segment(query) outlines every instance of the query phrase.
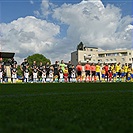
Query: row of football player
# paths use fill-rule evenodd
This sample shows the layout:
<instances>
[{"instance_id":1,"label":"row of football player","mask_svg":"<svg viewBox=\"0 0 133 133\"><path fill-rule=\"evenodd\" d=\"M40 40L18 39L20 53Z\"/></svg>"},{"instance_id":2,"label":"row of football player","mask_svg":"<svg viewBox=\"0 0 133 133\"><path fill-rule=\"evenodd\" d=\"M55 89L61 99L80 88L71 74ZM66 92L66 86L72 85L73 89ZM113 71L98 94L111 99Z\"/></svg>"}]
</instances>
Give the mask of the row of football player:
<instances>
[{"instance_id":1,"label":"row of football player","mask_svg":"<svg viewBox=\"0 0 133 133\"><path fill-rule=\"evenodd\" d=\"M89 62L88 61L84 67L86 75L87 76L84 76L86 81L92 81L92 79L96 80L96 77L99 77L99 82L100 80L100 74L102 74L102 78L105 79L105 75L107 78L107 82L109 77L110 81L112 76L115 80L116 75L118 75L120 79L121 78L126 77L126 81L130 77L131 80L133 73L132 75L133 71L130 66L127 66L127 64L121 68L119 63L115 65L113 63L109 68L108 64L105 65L101 71L101 67L99 63L95 65L96 64L89 64ZM46 78L49 77L49 73L53 73L53 77L56 76L60 77L59 74L59 73L63 73L63 76L66 77L68 76L69 82L70 80L70 79L72 71L76 72L75 73L75 77L77 76L78 79L83 79L82 76L82 67L80 63L74 68L70 61L67 66L63 63L63 60L60 65L56 62L53 66L49 67L51 66L47 63L45 66L40 65L39 67L36 66L36 62L34 61L32 66L31 68L32 72L32 76L36 75L40 77L39 78L42 76L42 72L43 70L46 74ZM23 73L23 78L25 77L26 73L30 73L29 72L29 64L26 59L21 65L21 69ZM11 70L12 76L13 77L17 77L17 68L15 67L16 63L14 63L14 65ZM1 73L0 75L3 75L1 71L0 73ZM29 75L31 74L27 74ZM63 72L60 72L61 71Z\"/></svg>"},{"instance_id":2,"label":"row of football player","mask_svg":"<svg viewBox=\"0 0 133 133\"><path fill-rule=\"evenodd\" d=\"M122 74L116 73L112 73L111 69L110 71L109 69L108 73L105 72L104 68L103 68L100 74L98 73L95 73L94 71L90 73L90 71L85 71L85 72L84 76L80 71L77 71L73 68L70 76L68 73L68 69L66 66L64 71L63 71L60 66L59 72L58 74L54 74L53 69L50 69L49 73L47 73L45 67L44 68L40 74L42 75L38 76L38 72L36 68L36 66L32 74L32 81L37 83L39 78L39 81L44 83L45 82L76 82L80 82L84 81L88 82L93 81L110 81L108 82L114 81L114 82L118 80L118 79L124 82L125 81L133 81L133 71L128 72L126 76L126 73L120 73ZM27 66L27 68L24 72L24 82L29 82L29 79L31 82L29 70ZM17 75L17 69L13 68L15 69L12 69L12 82L15 83L16 83ZM1 72L0 75L0 82L2 82L3 78ZM99 76L101 74L100 78Z\"/></svg>"}]
</instances>

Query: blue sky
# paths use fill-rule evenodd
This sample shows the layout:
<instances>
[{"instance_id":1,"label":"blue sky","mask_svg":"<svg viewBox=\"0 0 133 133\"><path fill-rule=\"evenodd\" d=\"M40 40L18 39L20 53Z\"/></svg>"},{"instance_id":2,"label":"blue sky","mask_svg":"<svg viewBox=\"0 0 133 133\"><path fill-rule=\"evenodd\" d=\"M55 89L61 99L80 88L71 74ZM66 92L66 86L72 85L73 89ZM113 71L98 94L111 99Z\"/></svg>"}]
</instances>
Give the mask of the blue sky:
<instances>
[{"instance_id":1,"label":"blue sky","mask_svg":"<svg viewBox=\"0 0 133 133\"><path fill-rule=\"evenodd\" d=\"M133 31L133 1L131 0L83 0L85 1L79 0L0 0L0 43L3 51L9 51L14 52L15 50L17 60L21 60L26 57L35 53L39 53L43 54L47 57L53 61L57 60L60 58L66 60L70 60L71 51L75 51L77 44L81 41L87 46L91 46L100 48L105 50L110 49L131 49L133 46L133 37L132 39Z\"/></svg>"},{"instance_id":2,"label":"blue sky","mask_svg":"<svg viewBox=\"0 0 133 133\"><path fill-rule=\"evenodd\" d=\"M0 23L8 23L19 18L20 17L30 16L34 15L34 11L37 10L39 10L41 2L41 0L31 0L35 3L31 5L30 0L0 0ZM116 6L121 8L122 12L122 14L123 16L128 15L133 15L133 1L131 0L102 0L102 1L106 7L107 4L112 4ZM69 3L73 4L81 2L81 0L51 0L49 1L57 5L62 5L64 3Z\"/></svg>"}]
</instances>

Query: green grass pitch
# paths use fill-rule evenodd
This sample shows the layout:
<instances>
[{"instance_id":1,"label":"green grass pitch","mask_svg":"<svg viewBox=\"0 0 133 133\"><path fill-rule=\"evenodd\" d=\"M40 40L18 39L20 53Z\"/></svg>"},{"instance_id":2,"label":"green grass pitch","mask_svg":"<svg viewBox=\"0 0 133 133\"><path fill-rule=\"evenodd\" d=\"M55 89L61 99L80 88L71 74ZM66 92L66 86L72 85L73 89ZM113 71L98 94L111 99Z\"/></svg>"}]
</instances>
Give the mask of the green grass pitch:
<instances>
[{"instance_id":1,"label":"green grass pitch","mask_svg":"<svg viewBox=\"0 0 133 133\"><path fill-rule=\"evenodd\" d=\"M0 133L132 133L133 131L133 83L49 83L45 84L0 84Z\"/></svg>"}]
</instances>

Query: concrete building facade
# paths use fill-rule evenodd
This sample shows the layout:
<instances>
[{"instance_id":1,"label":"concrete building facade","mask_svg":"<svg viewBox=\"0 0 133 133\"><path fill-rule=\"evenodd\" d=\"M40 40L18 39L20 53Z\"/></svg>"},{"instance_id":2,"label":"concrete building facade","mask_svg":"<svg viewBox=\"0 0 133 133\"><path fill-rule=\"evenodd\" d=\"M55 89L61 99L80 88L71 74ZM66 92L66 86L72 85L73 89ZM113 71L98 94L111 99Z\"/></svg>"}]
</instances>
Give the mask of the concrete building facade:
<instances>
[{"instance_id":1,"label":"concrete building facade","mask_svg":"<svg viewBox=\"0 0 133 133\"><path fill-rule=\"evenodd\" d=\"M85 64L88 60L91 63L96 63L100 62L101 64L106 63L110 64L115 63L121 62L120 63L122 64L120 65L127 63L131 65L133 64L133 50L113 50L99 51L97 47L85 47L81 50L77 50L71 53L71 61L73 65L74 63L75 67L80 60L82 64Z\"/></svg>"}]
</instances>

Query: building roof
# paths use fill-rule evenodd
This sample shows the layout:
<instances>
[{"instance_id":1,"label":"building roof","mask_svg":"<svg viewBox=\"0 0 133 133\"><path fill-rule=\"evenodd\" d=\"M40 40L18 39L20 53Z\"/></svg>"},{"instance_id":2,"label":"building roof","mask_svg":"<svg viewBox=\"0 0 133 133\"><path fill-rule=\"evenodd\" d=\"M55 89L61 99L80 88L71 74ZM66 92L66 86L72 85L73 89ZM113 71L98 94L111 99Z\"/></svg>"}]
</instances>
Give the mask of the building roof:
<instances>
[{"instance_id":1,"label":"building roof","mask_svg":"<svg viewBox=\"0 0 133 133\"><path fill-rule=\"evenodd\" d=\"M14 57L15 53L7 52L0 52L0 58L13 58Z\"/></svg>"},{"instance_id":2,"label":"building roof","mask_svg":"<svg viewBox=\"0 0 133 133\"><path fill-rule=\"evenodd\" d=\"M85 46L85 48L88 48L99 49L96 47Z\"/></svg>"}]
</instances>

